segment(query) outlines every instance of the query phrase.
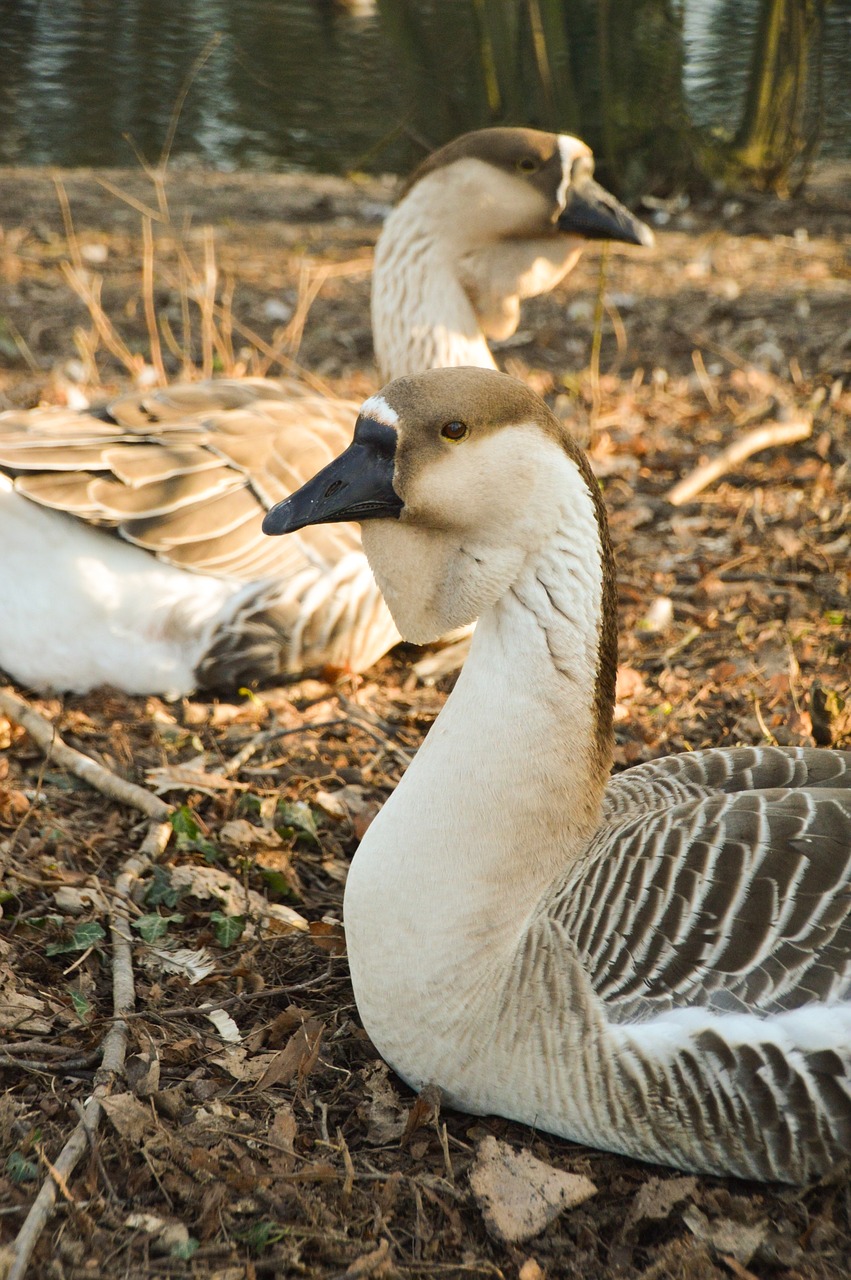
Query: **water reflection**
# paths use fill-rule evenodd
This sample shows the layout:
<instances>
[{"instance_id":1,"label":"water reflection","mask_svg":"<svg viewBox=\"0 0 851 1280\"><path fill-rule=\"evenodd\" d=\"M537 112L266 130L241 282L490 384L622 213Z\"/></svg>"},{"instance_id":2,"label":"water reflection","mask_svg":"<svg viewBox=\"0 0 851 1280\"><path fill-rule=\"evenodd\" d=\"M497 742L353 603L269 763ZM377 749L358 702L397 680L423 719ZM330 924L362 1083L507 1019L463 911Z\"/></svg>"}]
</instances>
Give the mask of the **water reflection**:
<instances>
[{"instance_id":1,"label":"water reflection","mask_svg":"<svg viewBox=\"0 0 851 1280\"><path fill-rule=\"evenodd\" d=\"M770 0L619 0L617 5L582 0L267 0L0 0L0 162L72 165L132 164L135 151L155 161L169 137L176 103L195 69L173 136L173 155L191 154L216 167L292 165L327 170L407 170L426 149L465 129L500 120L575 128L588 138L623 186L630 186L630 162L642 182L659 167L686 163L695 129L728 129L744 108L760 16ZM847 85L851 59L851 0L774 0L775 5L804 7L815 16L815 35L804 62L814 86L823 77L824 142L829 152L851 154ZM818 96L813 88L808 99L811 123L816 123Z\"/></svg>"}]
</instances>

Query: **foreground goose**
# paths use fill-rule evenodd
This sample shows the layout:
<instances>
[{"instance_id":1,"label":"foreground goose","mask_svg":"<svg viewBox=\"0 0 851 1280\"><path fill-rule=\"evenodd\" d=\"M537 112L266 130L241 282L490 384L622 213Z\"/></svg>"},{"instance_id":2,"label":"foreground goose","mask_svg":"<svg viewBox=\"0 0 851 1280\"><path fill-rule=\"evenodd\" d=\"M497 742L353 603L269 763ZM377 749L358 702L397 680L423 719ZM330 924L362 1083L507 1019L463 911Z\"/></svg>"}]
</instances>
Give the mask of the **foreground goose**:
<instances>
[{"instance_id":1,"label":"foreground goose","mask_svg":"<svg viewBox=\"0 0 851 1280\"><path fill-rule=\"evenodd\" d=\"M327 666L362 671L400 638L365 563L356 528L312 531L286 545L270 543L259 534L263 514L341 449L357 406L307 393L297 384L246 380L182 386L122 400L112 407L113 422L63 410L0 414L0 667L28 686L83 691L105 682L132 692L186 693L196 686L226 687ZM430 157L413 177L378 240L373 283L373 327L378 363L385 378L444 364L494 365L485 337L507 337L517 326L520 299L550 290L575 263L585 239L600 237L647 244L651 232L593 181L591 151L575 138L519 129L494 129L464 136Z\"/></svg>"},{"instance_id":2,"label":"foreground goose","mask_svg":"<svg viewBox=\"0 0 851 1280\"><path fill-rule=\"evenodd\" d=\"M267 533L289 532L324 521L359 519L367 556L402 636L421 643L478 618L468 662L418 754L355 853L345 893L345 923L353 986L363 1024L382 1055L415 1088L435 1083L453 1105L476 1113L494 1112L590 1145L686 1169L799 1183L827 1172L851 1151L851 752L758 747L703 751L658 760L610 778L616 651L615 583L611 548L598 487L583 455L539 398L515 380L493 371L454 368L397 380L363 405L350 449L265 518Z\"/></svg>"}]
</instances>

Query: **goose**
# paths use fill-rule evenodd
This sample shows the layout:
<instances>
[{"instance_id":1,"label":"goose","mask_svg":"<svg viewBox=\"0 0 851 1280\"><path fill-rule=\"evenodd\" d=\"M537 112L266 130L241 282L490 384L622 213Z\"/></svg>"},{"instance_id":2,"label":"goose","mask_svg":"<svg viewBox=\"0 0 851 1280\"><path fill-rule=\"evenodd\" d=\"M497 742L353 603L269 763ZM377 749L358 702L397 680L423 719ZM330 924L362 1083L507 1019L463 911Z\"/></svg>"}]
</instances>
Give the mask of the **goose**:
<instances>
[{"instance_id":1,"label":"goose","mask_svg":"<svg viewBox=\"0 0 851 1280\"><path fill-rule=\"evenodd\" d=\"M349 449L265 517L264 530L276 535L327 521L359 519L365 553L401 634L419 644L477 619L468 659L432 729L355 852L345 889L344 919L353 988L362 1023L381 1055L414 1090L434 1084L448 1103L467 1112L500 1114L583 1144L697 1172L803 1183L829 1172L851 1148L851 751L755 746L702 750L652 761L610 777L617 640L614 562L599 488L582 452L546 406L529 388L500 372L458 367L401 378L363 404Z\"/></svg>"},{"instance_id":2,"label":"goose","mask_svg":"<svg viewBox=\"0 0 851 1280\"><path fill-rule=\"evenodd\" d=\"M292 382L225 379L124 396L105 415L41 410L0 414L0 598L0 668L29 688L83 692L106 682L129 693L161 693L174 698L200 688L229 688L329 667L360 672L400 639L364 559L356 526L313 530L286 546L270 543L259 534L263 514L343 448L357 406L312 393ZM524 129L489 129L463 136L429 157L413 176L378 239L373 282L373 324L377 359L384 379L440 365L494 364L486 337L506 337L517 327L520 300L552 289L576 261L585 240L603 237L641 245L653 242L651 232L593 180L593 153L578 139Z\"/></svg>"}]
</instances>

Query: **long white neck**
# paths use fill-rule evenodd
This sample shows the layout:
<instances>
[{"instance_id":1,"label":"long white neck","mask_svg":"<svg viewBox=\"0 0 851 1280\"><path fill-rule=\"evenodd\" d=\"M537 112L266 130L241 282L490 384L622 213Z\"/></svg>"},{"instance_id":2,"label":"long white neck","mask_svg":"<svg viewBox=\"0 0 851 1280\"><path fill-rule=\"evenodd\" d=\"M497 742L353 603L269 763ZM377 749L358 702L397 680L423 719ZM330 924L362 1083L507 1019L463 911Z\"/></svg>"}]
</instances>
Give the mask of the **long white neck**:
<instances>
[{"instance_id":1,"label":"long white neck","mask_svg":"<svg viewBox=\"0 0 851 1280\"><path fill-rule=\"evenodd\" d=\"M372 324L376 359L383 381L418 373L431 368L463 366L496 367L485 336L503 340L515 332L519 320L520 300L550 291L579 258L580 243L561 234L509 234L504 226L485 227L486 219L494 216L493 206L484 211L477 202L484 179L493 178L479 162L473 161L453 172L430 176L417 183L388 217L376 247L372 289ZM492 203L510 205L513 196L508 192Z\"/></svg>"},{"instance_id":2,"label":"long white neck","mask_svg":"<svg viewBox=\"0 0 851 1280\"><path fill-rule=\"evenodd\" d=\"M433 367L472 366L496 368L470 299L458 278L456 265L446 251L440 227L430 226L428 201L419 198L416 187L389 215L376 248L372 287L372 325L376 361L383 381L417 373Z\"/></svg>"},{"instance_id":3,"label":"long white neck","mask_svg":"<svg viewBox=\"0 0 851 1280\"><path fill-rule=\"evenodd\" d=\"M598 670L603 583L599 529L588 490L580 508L568 501L551 539L524 563L512 586L479 620L468 659L451 696L401 783L371 826L355 856L346 890L345 914L350 962L359 1008L370 1035L393 1064L404 1071L409 1050L396 1042L393 1010L445 987L474 1003L491 982L495 957L510 955L552 878L581 854L597 824L610 761L607 715L600 716Z\"/></svg>"}]
</instances>

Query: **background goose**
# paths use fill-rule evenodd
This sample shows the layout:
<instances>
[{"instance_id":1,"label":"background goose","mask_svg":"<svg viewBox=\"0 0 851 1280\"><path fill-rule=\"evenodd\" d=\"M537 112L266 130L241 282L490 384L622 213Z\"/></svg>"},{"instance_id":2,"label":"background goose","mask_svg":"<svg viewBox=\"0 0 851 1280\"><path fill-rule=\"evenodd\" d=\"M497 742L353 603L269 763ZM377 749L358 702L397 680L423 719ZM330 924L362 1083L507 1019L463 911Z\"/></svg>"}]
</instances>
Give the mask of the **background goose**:
<instances>
[{"instance_id":1,"label":"background goose","mask_svg":"<svg viewBox=\"0 0 851 1280\"><path fill-rule=\"evenodd\" d=\"M346 934L355 995L365 1027L384 1058L415 1088L433 1082L462 1110L497 1113L582 1142L680 1168L798 1182L819 1176L847 1157L851 1142L851 753L790 747L711 750L653 761L610 779L616 647L614 566L599 489L580 450L535 394L503 373L457 368L400 379L364 404L350 448L266 518L270 534L358 515L368 558L402 635L422 643L478 617L468 662L422 748L356 851L345 893Z\"/></svg>"},{"instance_id":2,"label":"background goose","mask_svg":"<svg viewBox=\"0 0 851 1280\"><path fill-rule=\"evenodd\" d=\"M63 410L0 414L0 596L0 666L29 687L83 691L105 681L129 692L185 693L197 686L226 686L329 666L362 671L398 640L398 633L373 582L354 526L311 531L286 545L270 543L259 534L263 513L340 450L357 407L310 393L290 382L222 381L124 397L110 408L113 421ZM648 244L651 232L592 180L592 152L578 139L522 129L492 129L466 135L430 157L412 178L379 238L373 283L373 326L378 363L385 378L436 365L493 364L485 336L508 336L517 325L520 299L550 290L575 262L584 239L601 237Z\"/></svg>"}]
</instances>

